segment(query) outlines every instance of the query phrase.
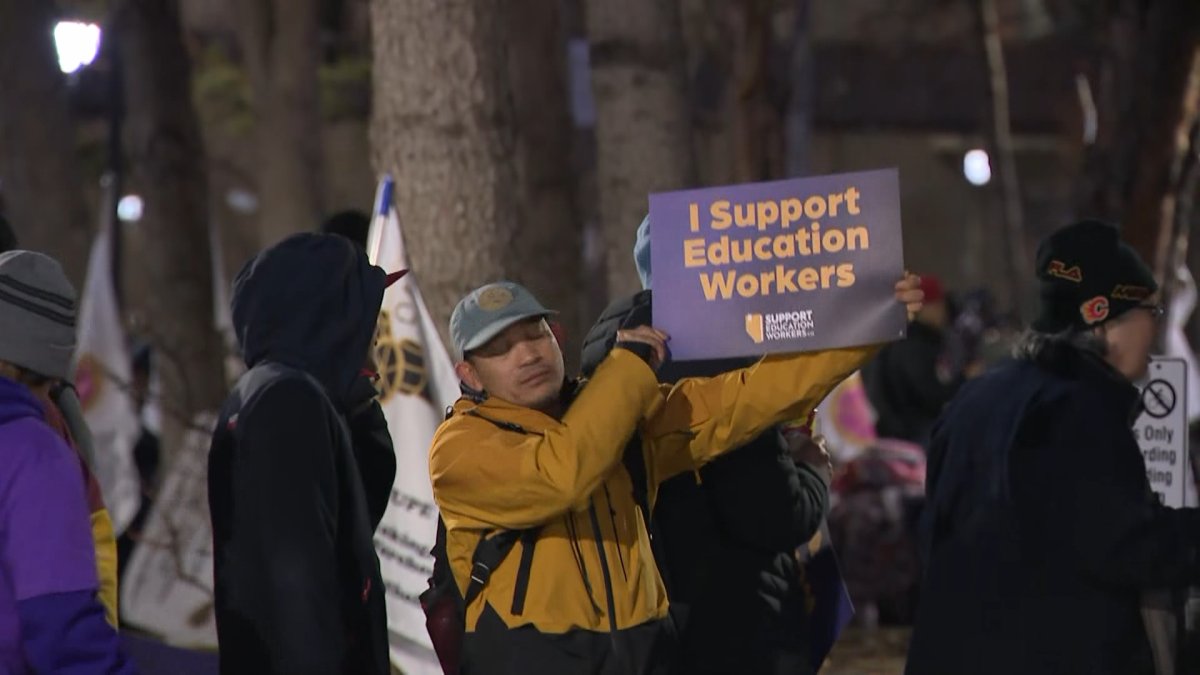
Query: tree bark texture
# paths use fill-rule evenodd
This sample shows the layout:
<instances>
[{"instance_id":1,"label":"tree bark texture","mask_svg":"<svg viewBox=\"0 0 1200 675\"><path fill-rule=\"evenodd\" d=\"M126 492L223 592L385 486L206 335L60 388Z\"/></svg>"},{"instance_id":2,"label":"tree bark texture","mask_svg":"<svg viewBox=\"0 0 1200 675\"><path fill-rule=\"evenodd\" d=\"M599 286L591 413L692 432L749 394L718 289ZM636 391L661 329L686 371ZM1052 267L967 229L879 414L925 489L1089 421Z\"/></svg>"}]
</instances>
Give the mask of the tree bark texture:
<instances>
[{"instance_id":1,"label":"tree bark texture","mask_svg":"<svg viewBox=\"0 0 1200 675\"><path fill-rule=\"evenodd\" d=\"M546 305L562 310L569 329L579 322L577 311L582 266L578 223L573 216L572 183L566 160L570 147L561 40L548 34L562 30L559 14L547 12L551 4L528 0L503 5L487 0L373 0L372 7L374 101L371 133L374 165L379 173L392 172L396 181L395 199L412 267L429 306L445 337L447 321L458 299L478 285L505 278L527 285Z\"/></svg>"},{"instance_id":2,"label":"tree bark texture","mask_svg":"<svg viewBox=\"0 0 1200 675\"><path fill-rule=\"evenodd\" d=\"M144 260L129 263L141 265L153 293L147 295L148 330L158 357L164 415L164 461L169 463L186 427L198 412L217 410L226 393L222 344L214 326L212 269L209 228L208 184L205 153L191 96L190 65L180 26L178 3L174 0L123 0L118 16L118 37L124 63L128 117L127 150L137 184L142 187L145 206L141 224L149 253Z\"/></svg>"},{"instance_id":3,"label":"tree bark texture","mask_svg":"<svg viewBox=\"0 0 1200 675\"><path fill-rule=\"evenodd\" d=\"M808 175L811 164L813 133L813 124L816 108L816 83L811 15L812 0L796 0L793 34L789 52L788 75L788 100L784 124L786 145L785 171L787 176L796 177Z\"/></svg>"},{"instance_id":4,"label":"tree bark texture","mask_svg":"<svg viewBox=\"0 0 1200 675\"><path fill-rule=\"evenodd\" d=\"M318 0L232 0L229 5L237 31L255 110L258 147L259 222L263 246L269 245L295 232L315 230L323 214L324 174L320 96L318 73L321 55Z\"/></svg>"},{"instance_id":5,"label":"tree bark texture","mask_svg":"<svg viewBox=\"0 0 1200 675\"><path fill-rule=\"evenodd\" d=\"M1200 55L1200 4L1190 0L1159 0L1150 4L1127 0L1118 4L1108 20L1109 54L1102 83L1099 140L1088 159L1077 210L1081 216L1097 216L1121 223L1125 237L1154 267L1160 279L1172 255L1175 225L1174 208L1180 169L1200 97L1197 79Z\"/></svg>"},{"instance_id":6,"label":"tree bark texture","mask_svg":"<svg viewBox=\"0 0 1200 675\"><path fill-rule=\"evenodd\" d=\"M601 221L607 255L608 288L611 299L627 295L640 288L631 253L637 227L648 211L648 193L694 187L696 174L682 45L678 0L586 0L593 83L597 109L598 181Z\"/></svg>"},{"instance_id":7,"label":"tree bark texture","mask_svg":"<svg viewBox=\"0 0 1200 675\"><path fill-rule=\"evenodd\" d=\"M22 248L43 251L59 260L72 282L80 289L85 274L93 230L99 218L86 207L75 132L69 111L64 77L59 68L53 36L56 13L54 3L43 0L11 0L0 3L0 189L7 218L19 237Z\"/></svg>"},{"instance_id":8,"label":"tree bark texture","mask_svg":"<svg viewBox=\"0 0 1200 675\"><path fill-rule=\"evenodd\" d=\"M781 178L786 164L786 146L784 142L781 110L778 106L776 79L772 70L774 40L771 23L773 2L769 0L735 0L728 10L729 43L732 48L732 68L735 103L733 110L735 178L738 182L752 182Z\"/></svg>"},{"instance_id":9,"label":"tree bark texture","mask_svg":"<svg viewBox=\"0 0 1200 675\"><path fill-rule=\"evenodd\" d=\"M568 361L573 363L582 345L582 338L595 316L589 316L584 287L582 227L572 153L574 134L570 112L566 54L567 28L563 4L555 0L511 0L505 3L504 19L517 139L515 160L520 191L519 218L528 264L539 267L546 300L562 313L557 317L565 329Z\"/></svg>"},{"instance_id":10,"label":"tree bark texture","mask_svg":"<svg viewBox=\"0 0 1200 675\"><path fill-rule=\"evenodd\" d=\"M989 75L988 91L991 104L991 163L997 168L999 193L1001 202L1010 280L1013 285L1011 300L1012 310L1021 317L1025 296L1026 281L1032 262L1028 255L1025 240L1024 213L1012 134L1008 80L999 25L999 13L996 0L979 0L977 7L983 47Z\"/></svg>"}]
</instances>

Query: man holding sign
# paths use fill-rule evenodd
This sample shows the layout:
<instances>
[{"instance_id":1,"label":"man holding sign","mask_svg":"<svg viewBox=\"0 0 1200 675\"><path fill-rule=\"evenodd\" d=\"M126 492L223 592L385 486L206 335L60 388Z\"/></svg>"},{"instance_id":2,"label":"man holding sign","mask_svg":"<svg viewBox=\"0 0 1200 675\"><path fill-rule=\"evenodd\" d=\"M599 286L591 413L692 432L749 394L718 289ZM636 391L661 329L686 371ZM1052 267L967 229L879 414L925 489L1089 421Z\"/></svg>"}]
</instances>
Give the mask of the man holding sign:
<instances>
[{"instance_id":1,"label":"man holding sign","mask_svg":"<svg viewBox=\"0 0 1200 675\"><path fill-rule=\"evenodd\" d=\"M1114 675L1155 672L1141 610L1143 593L1200 582L1200 509L1166 509L1150 489L1141 452L1130 427L1138 412L1139 392L1132 383L1145 375L1161 309L1156 303L1157 284L1150 270L1110 225L1087 220L1056 231L1040 245L1036 259L1041 298L1041 312L1017 350L1017 360L965 386L933 430L921 540L927 567L906 671L912 675L1110 673Z\"/></svg>"},{"instance_id":2,"label":"man holding sign","mask_svg":"<svg viewBox=\"0 0 1200 675\"><path fill-rule=\"evenodd\" d=\"M622 328L616 335L614 347L585 386L565 380L562 353L545 319L552 313L519 285L501 281L476 290L462 300L451 318L451 331L465 394L435 436L429 455L434 496L446 526L446 550L457 585L465 600L464 671L472 673L665 673L670 665L672 638L667 599L629 474L620 461L629 437L639 432L651 495L662 480L700 465L748 441L775 424L806 415L834 386L876 352L874 348L845 348L788 356L770 356L747 368L714 378L686 380L672 387L659 387L655 373L667 358L668 335L648 326ZM897 300L916 312L920 305L919 281L912 277L888 285L884 301L905 321ZM521 533L519 549L491 564L479 565L478 553L513 531Z\"/></svg>"}]
</instances>

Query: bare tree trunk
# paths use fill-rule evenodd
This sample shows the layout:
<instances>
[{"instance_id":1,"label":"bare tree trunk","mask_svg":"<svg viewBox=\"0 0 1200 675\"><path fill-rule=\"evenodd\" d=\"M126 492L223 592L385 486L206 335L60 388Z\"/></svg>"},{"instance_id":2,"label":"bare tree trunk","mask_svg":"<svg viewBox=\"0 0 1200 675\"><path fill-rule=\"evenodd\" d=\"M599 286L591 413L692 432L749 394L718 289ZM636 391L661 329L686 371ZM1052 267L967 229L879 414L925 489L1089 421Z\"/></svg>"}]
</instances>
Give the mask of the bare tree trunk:
<instances>
[{"instance_id":1,"label":"bare tree trunk","mask_svg":"<svg viewBox=\"0 0 1200 675\"><path fill-rule=\"evenodd\" d=\"M135 179L144 191L145 207L143 221L148 256L140 262L154 291L147 298L148 330L159 358L164 414L164 463L169 462L181 443L184 428L198 412L216 410L225 396L222 344L213 322L213 293L206 163L197 115L192 105L190 65L181 30L176 0L123 0L118 16L118 38L124 62L128 117L128 152Z\"/></svg>"},{"instance_id":2,"label":"bare tree trunk","mask_svg":"<svg viewBox=\"0 0 1200 675\"><path fill-rule=\"evenodd\" d=\"M559 0L567 35L569 99L572 125L571 168L574 174L575 198L575 209L580 225L581 270L584 278L581 290L581 315L585 321L598 317L607 305L607 252L603 244L603 234L600 226L596 160L595 109L591 78L590 53L586 32L584 0Z\"/></svg>"},{"instance_id":3,"label":"bare tree trunk","mask_svg":"<svg viewBox=\"0 0 1200 675\"><path fill-rule=\"evenodd\" d=\"M523 5L520 17L505 15L513 7L485 0L373 0L372 6L374 105L371 135L376 170L396 176L395 198L411 260L432 313L443 329L456 302L473 287L505 277L524 284L549 304L556 304L570 316L577 301L580 260L578 225L573 221L568 175L552 175L566 165L552 153L569 151L569 141L557 149L548 147L560 139L564 101L529 97L561 95L562 84L531 82L530 61L542 58L562 62L545 50L563 49L541 33L560 25L556 18L532 16L533 6ZM564 77L561 67L542 64L544 76ZM537 36L508 34L537 26ZM514 46L518 38L530 44Z\"/></svg>"},{"instance_id":4,"label":"bare tree trunk","mask_svg":"<svg viewBox=\"0 0 1200 675\"><path fill-rule=\"evenodd\" d=\"M984 50L990 75L989 90L992 106L992 163L998 168L1000 193L1004 219L1006 249L1009 265L1009 277L1013 286L1011 302L1013 311L1020 316L1025 302L1026 279L1030 276L1028 272L1032 262L1028 257L1025 242L1024 213L1011 128L1008 81L999 26L999 17L996 0L979 0L978 9Z\"/></svg>"},{"instance_id":5,"label":"bare tree trunk","mask_svg":"<svg viewBox=\"0 0 1200 675\"><path fill-rule=\"evenodd\" d=\"M1101 95L1102 100L1126 103L1115 120L1116 106L1103 108L1100 120L1102 141L1094 149L1088 163L1078 210L1084 215L1096 215L1122 223L1125 238L1153 265L1160 279L1169 261L1175 229L1175 189L1189 130L1196 118L1200 87L1196 86L1200 55L1200 4L1190 0L1164 0L1148 4L1129 0L1119 3L1109 19L1110 41L1115 54L1108 65L1109 79Z\"/></svg>"},{"instance_id":6,"label":"bare tree trunk","mask_svg":"<svg viewBox=\"0 0 1200 675\"><path fill-rule=\"evenodd\" d=\"M11 0L0 3L0 188L7 215L24 248L42 251L58 259L77 289L84 278L93 228L98 219L86 206L75 143L75 128L70 118L63 74L60 70L52 35L55 13L54 3L44 0Z\"/></svg>"},{"instance_id":7,"label":"bare tree trunk","mask_svg":"<svg viewBox=\"0 0 1200 675\"><path fill-rule=\"evenodd\" d=\"M761 181L781 177L785 165L785 148L783 140L782 117L773 102L771 63L773 40L771 21L772 2L768 0L738 0L729 7L729 43L732 47L732 68L735 105L733 111L735 180L739 182Z\"/></svg>"},{"instance_id":8,"label":"bare tree trunk","mask_svg":"<svg viewBox=\"0 0 1200 675\"><path fill-rule=\"evenodd\" d=\"M686 90L678 0L586 0L587 18L597 110L598 175L601 219L607 253L608 288L611 298L630 294L639 287L632 256L636 228L648 211L648 193L692 187L695 180L690 114Z\"/></svg>"},{"instance_id":9,"label":"bare tree trunk","mask_svg":"<svg viewBox=\"0 0 1200 675\"><path fill-rule=\"evenodd\" d=\"M318 0L231 0L230 4L251 88L251 94L256 113L256 130L259 147L260 230L263 244L268 245L292 233L313 230L319 224L323 209L323 164L318 72L320 57Z\"/></svg>"},{"instance_id":10,"label":"bare tree trunk","mask_svg":"<svg viewBox=\"0 0 1200 675\"><path fill-rule=\"evenodd\" d=\"M521 199L519 217L524 246L529 247L525 257L535 269L535 283L544 288L544 300L562 312L558 318L566 330L568 361L573 364L579 353L590 316L586 315L582 257L582 227L577 206L576 178L571 159L573 132L568 104L567 41L566 19L562 2L542 0L510 0L503 11L517 139L516 166Z\"/></svg>"},{"instance_id":11,"label":"bare tree trunk","mask_svg":"<svg viewBox=\"0 0 1200 675\"><path fill-rule=\"evenodd\" d=\"M811 0L796 0L794 28L789 63L789 87L785 127L786 155L786 172L788 176L803 176L809 174L812 152L813 122L815 103L815 72L811 26Z\"/></svg>"},{"instance_id":12,"label":"bare tree trunk","mask_svg":"<svg viewBox=\"0 0 1200 675\"><path fill-rule=\"evenodd\" d=\"M1186 146L1180 157L1179 165L1174 167L1171 192L1168 198L1173 205L1170 209L1172 220L1162 256L1161 277L1164 281L1161 292L1161 304L1171 309L1174 296L1180 289L1182 281L1177 273L1181 267L1188 267L1191 229L1196 214L1194 208L1196 194L1200 187L1200 116L1193 122L1190 132L1184 140ZM1192 317L1182 326L1186 337L1195 346L1196 311L1193 310ZM1167 337L1160 332L1158 339L1161 343Z\"/></svg>"}]
</instances>

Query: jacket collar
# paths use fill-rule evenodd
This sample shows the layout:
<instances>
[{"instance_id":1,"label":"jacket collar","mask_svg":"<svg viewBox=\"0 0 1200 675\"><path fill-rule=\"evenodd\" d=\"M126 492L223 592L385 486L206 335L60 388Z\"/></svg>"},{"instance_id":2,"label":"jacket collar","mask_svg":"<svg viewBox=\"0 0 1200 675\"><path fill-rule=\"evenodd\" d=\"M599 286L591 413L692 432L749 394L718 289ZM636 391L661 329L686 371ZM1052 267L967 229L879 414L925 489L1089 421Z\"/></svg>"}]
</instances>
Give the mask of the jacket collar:
<instances>
[{"instance_id":1,"label":"jacket collar","mask_svg":"<svg viewBox=\"0 0 1200 675\"><path fill-rule=\"evenodd\" d=\"M1063 345L1052 354L1045 356L1038 361L1039 367L1049 370L1069 379L1084 382L1104 395L1105 400L1112 401L1115 408L1127 413L1131 425L1142 412L1140 391L1136 386L1098 355L1073 346Z\"/></svg>"},{"instance_id":2,"label":"jacket collar","mask_svg":"<svg viewBox=\"0 0 1200 675\"><path fill-rule=\"evenodd\" d=\"M515 430L532 433L539 433L561 424L559 420L538 410L518 405L486 393L469 390L464 387L462 396L453 406L452 413L477 416L502 426L514 426L520 428ZM585 383L583 380L566 380L563 385L561 396L565 407L570 405Z\"/></svg>"}]
</instances>

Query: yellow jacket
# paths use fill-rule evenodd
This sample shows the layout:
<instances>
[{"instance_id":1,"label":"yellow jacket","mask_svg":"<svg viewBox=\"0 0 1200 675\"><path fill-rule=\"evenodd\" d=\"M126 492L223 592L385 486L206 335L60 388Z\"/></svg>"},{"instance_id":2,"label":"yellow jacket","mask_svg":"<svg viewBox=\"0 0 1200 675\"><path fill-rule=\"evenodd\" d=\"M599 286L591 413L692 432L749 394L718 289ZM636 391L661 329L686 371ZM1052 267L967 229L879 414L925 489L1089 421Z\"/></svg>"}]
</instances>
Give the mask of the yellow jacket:
<instances>
[{"instance_id":1,"label":"yellow jacket","mask_svg":"<svg viewBox=\"0 0 1200 675\"><path fill-rule=\"evenodd\" d=\"M521 554L517 545L493 573L478 599L467 608L466 630L473 631L487 602L509 628L530 624L543 633L562 633L575 628L607 632L614 625L621 630L667 616L668 600L651 552L648 534L635 500L630 476L620 461L626 444L636 430L642 437L652 503L659 483L678 473L693 470L726 451L748 442L773 424L802 417L875 352L873 347L768 357L749 368L715 378L684 380L672 387L659 385L652 370L637 356L623 349L612 350L560 420L498 399L460 400L433 438L429 461L434 496L447 528L447 554L460 592L467 590L474 549L484 533L541 526L534 552L523 612L517 617L510 611ZM612 612L607 597L611 582Z\"/></svg>"}]
</instances>

